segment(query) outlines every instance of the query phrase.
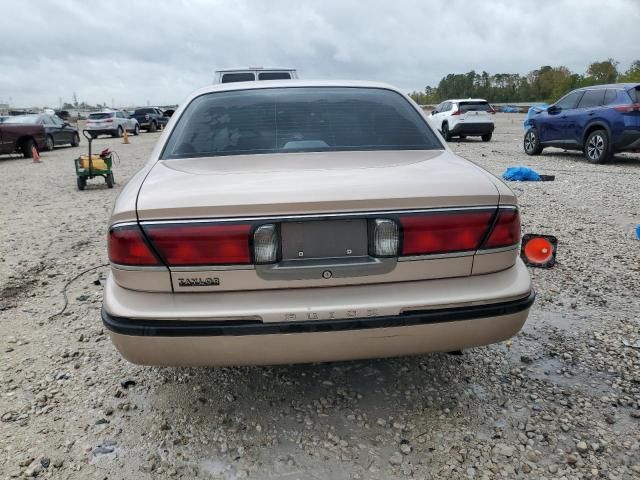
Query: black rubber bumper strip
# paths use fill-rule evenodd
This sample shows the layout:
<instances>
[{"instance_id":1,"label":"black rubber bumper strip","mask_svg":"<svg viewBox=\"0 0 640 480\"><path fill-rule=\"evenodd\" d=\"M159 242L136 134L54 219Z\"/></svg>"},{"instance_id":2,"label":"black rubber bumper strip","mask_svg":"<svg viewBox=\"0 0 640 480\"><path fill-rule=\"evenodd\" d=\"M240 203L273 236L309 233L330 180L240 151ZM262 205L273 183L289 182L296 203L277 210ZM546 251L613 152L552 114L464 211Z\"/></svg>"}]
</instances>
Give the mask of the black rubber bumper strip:
<instances>
[{"instance_id":1,"label":"black rubber bumper strip","mask_svg":"<svg viewBox=\"0 0 640 480\"><path fill-rule=\"evenodd\" d=\"M167 320L131 319L111 316L102 308L102 319L106 328L115 333L133 336L183 337L200 336L233 336L330 332L411 326L503 316L527 310L535 301L535 293L533 289L528 296L513 301L483 305L407 312L401 315L358 318L281 322L263 322L259 320L243 320L221 321Z\"/></svg>"}]
</instances>

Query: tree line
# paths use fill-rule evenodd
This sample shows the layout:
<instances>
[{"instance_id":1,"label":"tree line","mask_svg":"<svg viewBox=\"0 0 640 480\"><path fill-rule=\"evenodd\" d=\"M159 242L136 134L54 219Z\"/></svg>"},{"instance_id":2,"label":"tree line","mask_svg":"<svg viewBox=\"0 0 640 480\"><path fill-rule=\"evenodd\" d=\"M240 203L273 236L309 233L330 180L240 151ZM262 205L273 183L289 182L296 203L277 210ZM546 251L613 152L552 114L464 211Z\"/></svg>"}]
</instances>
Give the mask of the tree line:
<instances>
[{"instance_id":1,"label":"tree line","mask_svg":"<svg viewBox=\"0 0 640 480\"><path fill-rule=\"evenodd\" d=\"M472 71L461 74L449 74L441 79L437 87L427 86L423 92L415 91L409 94L419 104L437 104L449 98L484 98L495 103L536 101L545 102L553 102L572 89L592 85L621 82L640 82L640 60L635 60L625 72L618 71L619 62L610 58L606 60L591 63L584 74L574 73L564 66L553 67L543 66L524 75L509 73L490 74L485 71L479 73Z\"/></svg>"}]
</instances>

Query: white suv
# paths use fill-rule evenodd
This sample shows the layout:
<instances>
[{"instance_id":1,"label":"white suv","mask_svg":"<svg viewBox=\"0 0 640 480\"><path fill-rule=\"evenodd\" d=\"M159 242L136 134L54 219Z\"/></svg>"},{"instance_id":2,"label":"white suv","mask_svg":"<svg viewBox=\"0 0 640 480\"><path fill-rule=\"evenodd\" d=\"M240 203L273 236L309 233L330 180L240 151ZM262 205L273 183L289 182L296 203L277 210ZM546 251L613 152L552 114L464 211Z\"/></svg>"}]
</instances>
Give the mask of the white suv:
<instances>
[{"instance_id":1,"label":"white suv","mask_svg":"<svg viewBox=\"0 0 640 480\"><path fill-rule=\"evenodd\" d=\"M483 99L453 99L444 101L433 110L429 119L433 127L437 128L442 134L442 135L448 142L452 137L457 136L463 139L469 136L480 136L483 141L487 142L491 140L494 127L492 115L496 112L487 101Z\"/></svg>"}]
</instances>

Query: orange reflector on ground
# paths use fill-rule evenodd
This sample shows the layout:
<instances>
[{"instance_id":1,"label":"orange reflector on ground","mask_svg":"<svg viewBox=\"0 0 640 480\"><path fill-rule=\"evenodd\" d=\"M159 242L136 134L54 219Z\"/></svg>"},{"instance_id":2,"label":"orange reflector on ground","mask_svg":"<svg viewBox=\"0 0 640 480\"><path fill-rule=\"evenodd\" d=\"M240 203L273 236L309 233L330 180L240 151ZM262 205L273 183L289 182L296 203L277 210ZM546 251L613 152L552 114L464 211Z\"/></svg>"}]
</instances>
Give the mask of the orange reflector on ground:
<instances>
[{"instance_id":1,"label":"orange reflector on ground","mask_svg":"<svg viewBox=\"0 0 640 480\"><path fill-rule=\"evenodd\" d=\"M557 245L557 240L555 236L545 235L527 234L522 237L521 257L526 265L536 267L545 268L549 268L555 265Z\"/></svg>"}]
</instances>

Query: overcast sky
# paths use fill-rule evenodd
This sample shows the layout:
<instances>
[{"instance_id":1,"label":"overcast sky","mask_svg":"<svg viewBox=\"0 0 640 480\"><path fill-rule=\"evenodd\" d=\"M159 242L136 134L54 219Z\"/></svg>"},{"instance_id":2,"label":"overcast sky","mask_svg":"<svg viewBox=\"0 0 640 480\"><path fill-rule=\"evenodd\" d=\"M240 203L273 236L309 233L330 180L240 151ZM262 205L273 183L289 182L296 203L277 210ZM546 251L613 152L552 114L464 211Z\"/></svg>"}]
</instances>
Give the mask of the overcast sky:
<instances>
[{"instance_id":1,"label":"overcast sky","mask_svg":"<svg viewBox=\"0 0 640 480\"><path fill-rule=\"evenodd\" d=\"M120 105L179 103L190 91L211 82L215 69L251 65L295 67L302 78L363 79L393 83L406 91L421 90L427 85L435 85L446 73L461 73L469 70L523 74L542 65L564 65L582 74L591 61L615 57L623 71L640 55L640 0L546 0L524 1L502 0L359 0L276 0L74 1L0 0L0 103L11 102L11 106L59 106L60 99L71 102L75 91L79 101Z\"/></svg>"}]
</instances>

